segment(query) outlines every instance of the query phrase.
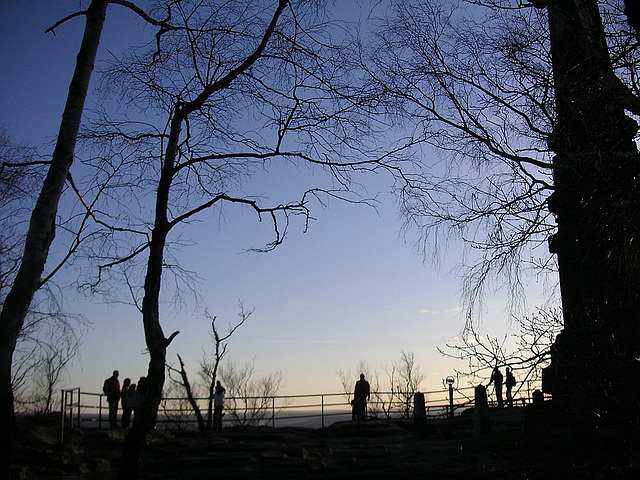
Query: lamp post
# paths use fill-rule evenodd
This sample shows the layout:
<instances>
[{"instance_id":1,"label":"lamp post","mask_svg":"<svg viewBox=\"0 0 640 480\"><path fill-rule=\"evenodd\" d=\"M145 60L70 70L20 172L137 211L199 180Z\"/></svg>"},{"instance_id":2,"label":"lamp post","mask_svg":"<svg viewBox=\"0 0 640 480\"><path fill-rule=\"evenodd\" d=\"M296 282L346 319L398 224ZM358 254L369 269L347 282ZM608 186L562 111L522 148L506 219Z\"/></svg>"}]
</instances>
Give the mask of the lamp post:
<instances>
[{"instance_id":1,"label":"lamp post","mask_svg":"<svg viewBox=\"0 0 640 480\"><path fill-rule=\"evenodd\" d=\"M453 419L454 412L453 399L453 385L455 381L454 377L450 376L448 376L445 380L448 386L449 390L449 419Z\"/></svg>"}]
</instances>

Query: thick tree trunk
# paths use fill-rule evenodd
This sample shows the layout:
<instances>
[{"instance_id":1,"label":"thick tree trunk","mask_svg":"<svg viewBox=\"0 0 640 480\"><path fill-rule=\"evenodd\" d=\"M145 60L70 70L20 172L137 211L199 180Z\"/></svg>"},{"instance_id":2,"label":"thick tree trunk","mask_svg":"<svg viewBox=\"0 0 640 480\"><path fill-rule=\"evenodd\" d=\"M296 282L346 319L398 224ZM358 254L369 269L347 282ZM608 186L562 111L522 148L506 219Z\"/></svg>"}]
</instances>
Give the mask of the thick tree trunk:
<instances>
[{"instance_id":1,"label":"thick tree trunk","mask_svg":"<svg viewBox=\"0 0 640 480\"><path fill-rule=\"evenodd\" d=\"M625 9L624 11L627 17L627 20L630 26L634 29L636 38L639 43L640 41L640 2L637 0L624 0L625 5Z\"/></svg>"},{"instance_id":2,"label":"thick tree trunk","mask_svg":"<svg viewBox=\"0 0 640 480\"><path fill-rule=\"evenodd\" d=\"M164 250L170 227L167 216L170 192L182 124L184 117L178 108L172 119L168 143L165 152L163 166L157 189L154 226L150 243L142 306L143 323L146 343L150 357L144 391L140 395L140 400L133 424L124 441L118 478L122 480L137 479L139 475L139 459L146 442L147 435L154 429L165 379L166 349L175 333L167 340L160 324L159 311L159 302L161 286Z\"/></svg>"},{"instance_id":3,"label":"thick tree trunk","mask_svg":"<svg viewBox=\"0 0 640 480\"><path fill-rule=\"evenodd\" d=\"M177 102L171 120L167 144L164 154L161 172L156 195L154 226L149 247L149 257L145 279L142 311L145 339L150 355L147 379L147 392L141 395L140 403L133 424L124 441L118 478L122 480L137 479L139 475L139 459L145 445L147 436L154 428L165 379L166 349L177 332L175 332L166 340L159 319L159 303L164 250L171 225L168 218L170 192L174 176L182 126L190 114L201 108L211 95L226 88L242 73L251 67L262 53L273 33L280 15L288 3L288 0L279 0L278 5L261 41L256 50L246 57L239 65L220 80L205 87L195 99L187 103Z\"/></svg>"},{"instance_id":4,"label":"thick tree trunk","mask_svg":"<svg viewBox=\"0 0 640 480\"><path fill-rule=\"evenodd\" d=\"M548 145L555 152L554 175L555 191L548 203L550 211L556 215L558 228L550 243L550 250L557 254L565 327L552 348L552 363L543 374L543 389L558 398L565 398L582 415L595 417L625 411L635 417L639 404L640 368L637 359L640 355L640 206L640 159L633 139L638 127L625 113L614 92L615 81L596 0L557 0L548 4L557 112L557 123Z\"/></svg>"},{"instance_id":5,"label":"thick tree trunk","mask_svg":"<svg viewBox=\"0 0 640 480\"><path fill-rule=\"evenodd\" d=\"M13 285L4 302L0 316L0 429L1 433L0 454L0 478L9 478L14 430L13 396L11 385L11 365L17 339L34 294L39 287L41 277L55 230L55 218L61 193L73 160L75 147L85 101L108 5L108 0L93 0L86 13L86 24L82 41L77 57L75 70L71 82L55 148L52 157L49 169L36 204L32 212L21 264Z\"/></svg>"},{"instance_id":6,"label":"thick tree trunk","mask_svg":"<svg viewBox=\"0 0 640 480\"><path fill-rule=\"evenodd\" d=\"M170 341L165 338L159 319L159 309L158 305L162 267L163 252L167 233L166 223L164 228L157 224L153 231L145 283L145 296L143 300L143 320L146 343L149 351L149 361L148 370L144 387L139 393L140 399L132 427L127 434L124 441L118 478L122 480L127 479L137 479L139 474L139 458L145 445L147 435L154 429L165 379L166 348Z\"/></svg>"}]
</instances>

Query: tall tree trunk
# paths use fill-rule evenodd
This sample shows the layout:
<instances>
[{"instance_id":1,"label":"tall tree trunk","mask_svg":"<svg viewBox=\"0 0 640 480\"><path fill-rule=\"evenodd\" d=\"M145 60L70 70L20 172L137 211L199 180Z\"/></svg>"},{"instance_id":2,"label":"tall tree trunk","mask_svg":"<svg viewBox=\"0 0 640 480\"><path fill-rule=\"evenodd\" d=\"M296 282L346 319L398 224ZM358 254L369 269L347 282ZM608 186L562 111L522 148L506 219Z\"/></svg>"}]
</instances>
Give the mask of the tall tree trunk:
<instances>
[{"instance_id":1,"label":"tall tree trunk","mask_svg":"<svg viewBox=\"0 0 640 480\"><path fill-rule=\"evenodd\" d=\"M156 195L154 226L149 247L149 256L145 278L142 311L145 340L150 354L146 390L142 395L133 425L124 440L118 479L122 480L137 479L139 475L139 459L144 447L147 436L154 427L165 381L166 348L178 332L174 332L168 339L164 336L159 317L159 303L164 251L168 234L172 226L168 218L170 192L175 173L175 168L183 122L187 121L189 115L201 108L211 95L228 87L242 73L251 67L261 55L273 33L281 13L288 4L290 0L279 0L276 10L257 48L225 76L221 79L204 87L198 96L190 102L177 102L170 123L167 145L164 153L161 172Z\"/></svg>"},{"instance_id":2,"label":"tall tree trunk","mask_svg":"<svg viewBox=\"0 0 640 480\"><path fill-rule=\"evenodd\" d=\"M13 397L11 385L11 373L12 359L18 336L35 292L40 286L40 281L49 250L55 234L55 218L61 193L73 160L75 147L85 101L109 1L105 0L93 0L86 12L86 24L82 41L77 57L75 70L71 81L56 143L49 168L36 204L32 212L21 264L13 284L4 302L0 316L0 430L2 430L0 448L0 478L9 478L15 428Z\"/></svg>"},{"instance_id":3,"label":"tall tree trunk","mask_svg":"<svg viewBox=\"0 0 640 480\"><path fill-rule=\"evenodd\" d=\"M635 36L638 42L640 42L640 3L636 0L624 0L625 7L624 12L626 14L628 23L633 28L635 32Z\"/></svg>"},{"instance_id":4,"label":"tall tree trunk","mask_svg":"<svg viewBox=\"0 0 640 480\"><path fill-rule=\"evenodd\" d=\"M543 374L543 389L559 399L564 398L583 415L594 418L611 413L632 413L636 418L640 377L640 303L640 159L633 138L639 126L625 114L624 107L615 95L616 78L610 61L597 0L558 0L547 3L550 29L557 113L557 122L548 144L554 152L554 177L555 191L548 201L549 210L557 216L557 234L550 240L550 250L557 254L565 327L552 348L552 363Z\"/></svg>"},{"instance_id":5,"label":"tall tree trunk","mask_svg":"<svg viewBox=\"0 0 640 480\"><path fill-rule=\"evenodd\" d=\"M149 255L144 286L144 296L142 304L142 311L145 339L150 357L144 392L140 392L140 400L132 428L128 432L124 441L118 478L122 480L137 479L139 475L139 459L145 445L147 435L154 429L165 379L166 349L176 333L166 340L159 318L159 302L161 286L164 250L170 227L167 216L170 192L182 124L184 117L178 107L171 122L170 133L156 195L154 228L149 246Z\"/></svg>"}]
</instances>

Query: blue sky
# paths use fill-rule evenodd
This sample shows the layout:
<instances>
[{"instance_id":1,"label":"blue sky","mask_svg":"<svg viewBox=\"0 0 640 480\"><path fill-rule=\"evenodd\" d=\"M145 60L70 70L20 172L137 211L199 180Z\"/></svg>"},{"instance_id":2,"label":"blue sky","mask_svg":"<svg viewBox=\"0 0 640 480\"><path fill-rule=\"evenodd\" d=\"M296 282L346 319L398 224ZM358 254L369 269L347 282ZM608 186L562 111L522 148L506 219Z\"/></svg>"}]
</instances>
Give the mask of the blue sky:
<instances>
[{"instance_id":1,"label":"blue sky","mask_svg":"<svg viewBox=\"0 0 640 480\"><path fill-rule=\"evenodd\" d=\"M180 252L181 266L199 273L204 306L224 324L236 322L239 301L256 312L231 339L229 357L241 364L255 359L258 375L280 370L284 379L283 393L315 393L339 391L340 385L336 370L355 370L359 360L381 370L399 357L401 350L412 352L426 377L424 389L436 389L457 364L441 356L435 349L460 333L464 323L460 303L460 280L450 273L461 258L462 247L453 243L441 259L439 268L424 263L413 246L417 231L401 235L401 221L393 198L389 195L390 179L377 176L367 186L372 194L380 192L378 209L332 201L327 209L314 209L315 219L307 233L295 222L285 243L269 254L245 253L247 249L261 244L271 231L267 223L260 224L246 211L226 208L222 220L197 224L184 233L198 244ZM81 18L73 20L57 29L57 36L43 33L47 26L89 2L77 0L1 0L0 11L0 61L4 68L0 80L0 121L17 142L38 146L46 153L57 131L84 23ZM126 305L107 305L97 298L87 298L69 290L67 300L72 310L83 312L92 325L85 335L80 355L72 367L65 386L79 386L86 391L97 391L112 369L119 369L122 376L137 378L147 370L140 313ZM162 308L164 332L181 331L168 350L170 362L180 353L194 379L203 349L209 348L209 323L198 310L189 307L178 309ZM119 6L110 6L97 64L127 41L129 13ZM482 331L501 336L510 328L502 294L487 297ZM534 282L529 287L532 292L540 292L542 287ZM533 295L529 305L540 304Z\"/></svg>"}]
</instances>

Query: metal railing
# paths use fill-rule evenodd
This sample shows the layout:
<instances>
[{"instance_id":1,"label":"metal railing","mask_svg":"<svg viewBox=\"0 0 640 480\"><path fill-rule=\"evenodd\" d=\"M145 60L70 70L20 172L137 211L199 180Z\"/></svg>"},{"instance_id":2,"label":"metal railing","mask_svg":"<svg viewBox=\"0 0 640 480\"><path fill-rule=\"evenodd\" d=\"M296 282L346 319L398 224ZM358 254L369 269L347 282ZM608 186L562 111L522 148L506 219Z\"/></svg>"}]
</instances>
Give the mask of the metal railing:
<instances>
[{"instance_id":1,"label":"metal railing","mask_svg":"<svg viewBox=\"0 0 640 480\"><path fill-rule=\"evenodd\" d=\"M352 411L350 403L351 395L344 393L281 395L263 397L226 397L223 425L302 426L314 428L325 428L335 421L342 419L351 419ZM64 437L65 424L72 428L74 423L80 428L101 428L107 424L108 408L105 394L84 392L77 388L62 391L61 400L61 441ZM444 418L458 414L463 410L474 405L474 386L465 387L424 392L427 418ZM413 392L394 391L392 392L372 392L367 409L368 418L409 418L413 411ZM186 398L180 397L169 397L163 399L160 405L157 422L158 426L192 429L197 428L196 418ZM202 413L206 418L207 398L196 398ZM514 399L518 405L528 403L529 399L518 393Z\"/></svg>"},{"instance_id":2,"label":"metal railing","mask_svg":"<svg viewBox=\"0 0 640 480\"><path fill-rule=\"evenodd\" d=\"M64 431L68 419L68 427L73 429L74 423L74 413L78 428L80 427L81 409L81 392L79 388L74 388L72 389L62 390L61 395L61 418L60 439L60 443L63 443L64 439Z\"/></svg>"}]
</instances>

